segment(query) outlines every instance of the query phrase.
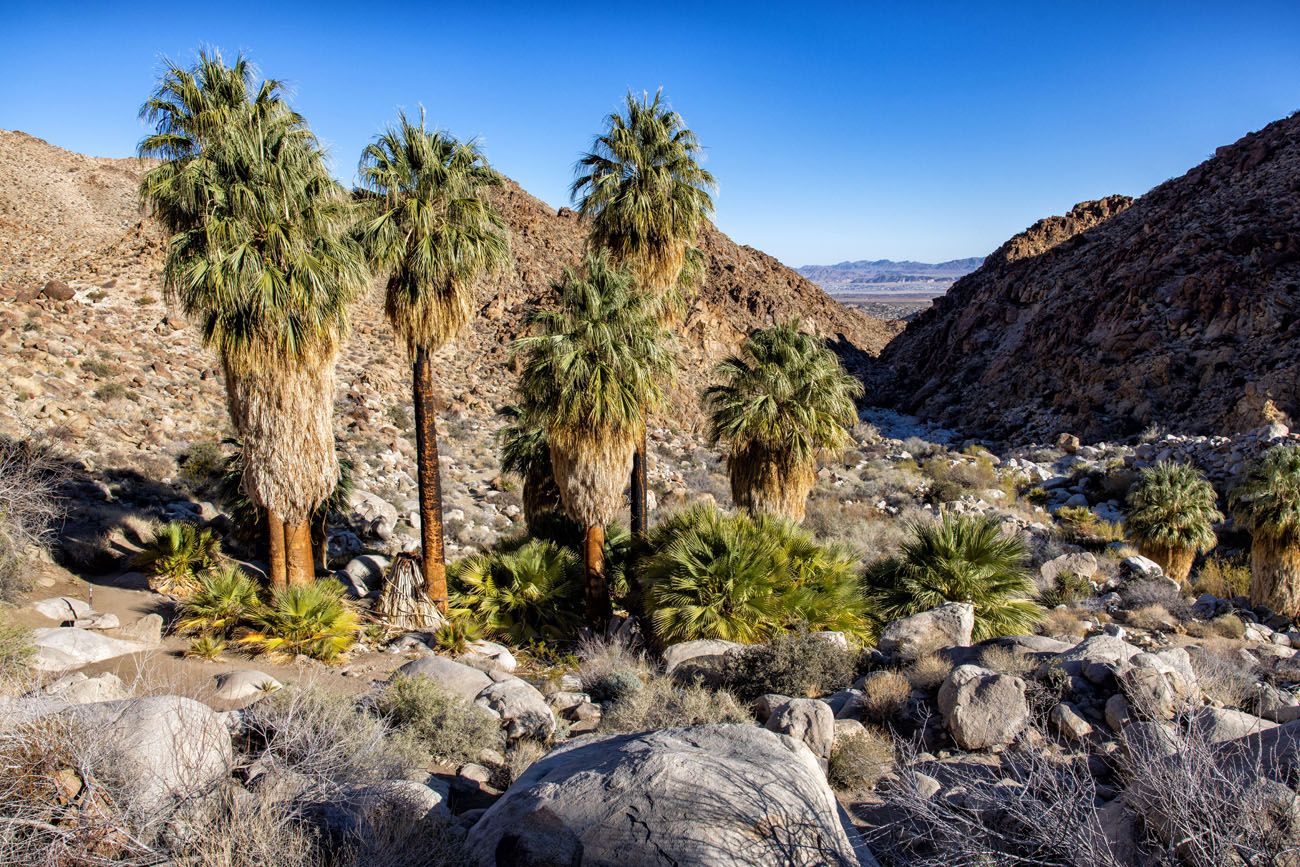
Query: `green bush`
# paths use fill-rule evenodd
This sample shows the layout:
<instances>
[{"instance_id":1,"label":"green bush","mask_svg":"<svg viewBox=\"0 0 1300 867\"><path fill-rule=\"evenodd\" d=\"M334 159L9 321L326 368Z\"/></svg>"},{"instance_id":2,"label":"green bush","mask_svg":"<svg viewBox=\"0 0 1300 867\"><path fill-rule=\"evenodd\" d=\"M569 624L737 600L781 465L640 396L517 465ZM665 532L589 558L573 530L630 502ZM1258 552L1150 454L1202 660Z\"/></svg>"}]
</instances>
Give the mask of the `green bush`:
<instances>
[{"instance_id":1,"label":"green bush","mask_svg":"<svg viewBox=\"0 0 1300 867\"><path fill-rule=\"evenodd\" d=\"M1045 608L1054 608L1059 605L1072 605L1079 601L1092 595L1093 589L1091 581L1087 578L1068 571L1057 573L1051 588L1042 592L1039 596L1039 601Z\"/></svg>"},{"instance_id":2,"label":"green bush","mask_svg":"<svg viewBox=\"0 0 1300 867\"><path fill-rule=\"evenodd\" d=\"M199 587L198 573L217 567L221 561L221 543L210 529L202 529L188 522L174 521L157 528L153 537L134 558L135 565L145 571L151 588L160 593L185 597L195 592Z\"/></svg>"},{"instance_id":3,"label":"green bush","mask_svg":"<svg viewBox=\"0 0 1300 867\"><path fill-rule=\"evenodd\" d=\"M292 586L276 592L269 606L251 612L248 619L252 629L238 641L255 652L289 657L300 655L332 663L355 645L360 627L356 611L345 597L345 589L337 580L329 579L306 585Z\"/></svg>"},{"instance_id":4,"label":"green bush","mask_svg":"<svg viewBox=\"0 0 1300 867\"><path fill-rule=\"evenodd\" d=\"M780 635L763 645L758 645L728 655L722 667L722 682L742 699L751 700L765 694L772 693L794 697L816 697L847 686L854 680L860 654L822 637L803 632Z\"/></svg>"},{"instance_id":5,"label":"green bush","mask_svg":"<svg viewBox=\"0 0 1300 867\"><path fill-rule=\"evenodd\" d=\"M226 564L202 573L197 580L197 588L181 608L177 626L178 631L188 633L208 633L229 639L233 631L261 606L258 584L235 564Z\"/></svg>"},{"instance_id":6,"label":"green bush","mask_svg":"<svg viewBox=\"0 0 1300 867\"><path fill-rule=\"evenodd\" d=\"M879 561L867 570L868 596L879 625L953 602L971 602L975 609L974 639L978 641L997 636L1029 633L1042 616L1042 609L1029 598L1035 589L1027 564L1028 556L1024 543L1017 537L1004 535L995 519L969 516L946 516L940 521L916 522L909 527L912 537L898 556Z\"/></svg>"},{"instance_id":7,"label":"green bush","mask_svg":"<svg viewBox=\"0 0 1300 867\"><path fill-rule=\"evenodd\" d=\"M1217 555L1209 558L1203 563L1195 579L1194 586L1197 593L1208 593L1219 598L1229 599L1248 595L1251 576L1250 564L1245 556L1231 556Z\"/></svg>"},{"instance_id":8,"label":"green bush","mask_svg":"<svg viewBox=\"0 0 1300 867\"><path fill-rule=\"evenodd\" d=\"M181 464L180 477L195 490L202 490L219 481L225 468L226 458L220 441L205 441L194 444L186 453Z\"/></svg>"},{"instance_id":9,"label":"green bush","mask_svg":"<svg viewBox=\"0 0 1300 867\"><path fill-rule=\"evenodd\" d=\"M582 622L583 594L580 559L570 550L545 540L530 540L514 548L473 555L452 564L448 571L452 609L455 615L470 617L492 633L521 646L538 641L566 639L575 635Z\"/></svg>"},{"instance_id":10,"label":"green bush","mask_svg":"<svg viewBox=\"0 0 1300 867\"><path fill-rule=\"evenodd\" d=\"M486 749L498 749L501 745L501 731L499 722L485 711L447 692L427 678L396 675L377 699L376 709L395 729L408 733L438 761L456 763L479 760L480 753Z\"/></svg>"},{"instance_id":11,"label":"green bush","mask_svg":"<svg viewBox=\"0 0 1300 867\"><path fill-rule=\"evenodd\" d=\"M1089 548L1103 547L1113 542L1122 542L1125 538L1124 528L1122 524L1103 520L1086 507L1061 507L1054 516L1061 532L1067 541Z\"/></svg>"},{"instance_id":12,"label":"green bush","mask_svg":"<svg viewBox=\"0 0 1300 867\"><path fill-rule=\"evenodd\" d=\"M865 623L857 561L845 546L818 544L808 532L789 521L766 516L754 518L744 513L726 513L703 505L672 516L652 531L647 541L648 556L642 560L639 575L644 594L644 606L656 636L664 643L707 638L755 642L794 628L862 633Z\"/></svg>"}]
</instances>

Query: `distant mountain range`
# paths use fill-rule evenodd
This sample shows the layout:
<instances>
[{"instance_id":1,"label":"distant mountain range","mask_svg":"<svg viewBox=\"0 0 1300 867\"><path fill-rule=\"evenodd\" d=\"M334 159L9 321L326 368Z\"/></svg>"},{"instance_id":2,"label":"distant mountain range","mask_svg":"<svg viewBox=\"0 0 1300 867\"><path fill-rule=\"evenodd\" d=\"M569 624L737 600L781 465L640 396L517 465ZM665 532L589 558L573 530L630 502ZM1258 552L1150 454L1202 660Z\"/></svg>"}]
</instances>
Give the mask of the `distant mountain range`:
<instances>
[{"instance_id":1,"label":"distant mountain range","mask_svg":"<svg viewBox=\"0 0 1300 867\"><path fill-rule=\"evenodd\" d=\"M832 265L806 265L796 269L801 275L818 284L826 291L846 303L899 300L925 301L944 294L953 282L978 268L983 262L983 257L971 257L938 263L928 263L911 261L875 260L847 261Z\"/></svg>"}]
</instances>

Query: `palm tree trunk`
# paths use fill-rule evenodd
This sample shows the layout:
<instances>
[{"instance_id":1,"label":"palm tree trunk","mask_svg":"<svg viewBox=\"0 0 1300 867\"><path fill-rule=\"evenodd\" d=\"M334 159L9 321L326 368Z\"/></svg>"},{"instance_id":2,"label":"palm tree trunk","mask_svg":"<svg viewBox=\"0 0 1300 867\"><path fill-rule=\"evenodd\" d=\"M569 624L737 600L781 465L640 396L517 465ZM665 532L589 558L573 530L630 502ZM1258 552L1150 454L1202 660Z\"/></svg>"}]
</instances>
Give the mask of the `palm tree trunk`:
<instances>
[{"instance_id":1,"label":"palm tree trunk","mask_svg":"<svg viewBox=\"0 0 1300 867\"><path fill-rule=\"evenodd\" d=\"M1263 605L1277 613L1291 618L1300 617L1300 548L1290 546L1257 532L1252 542L1251 557L1252 577L1249 594L1252 605Z\"/></svg>"},{"instance_id":2,"label":"palm tree trunk","mask_svg":"<svg viewBox=\"0 0 1300 867\"><path fill-rule=\"evenodd\" d=\"M272 590L281 589L288 585L287 573L285 524L274 511L266 509L269 545L269 582Z\"/></svg>"},{"instance_id":3,"label":"palm tree trunk","mask_svg":"<svg viewBox=\"0 0 1300 867\"><path fill-rule=\"evenodd\" d=\"M441 614L447 612L447 592L443 530L439 457L431 371L427 349L419 348L414 364L413 379L418 482L421 523L422 549L421 569L427 593Z\"/></svg>"},{"instance_id":4,"label":"palm tree trunk","mask_svg":"<svg viewBox=\"0 0 1300 867\"><path fill-rule=\"evenodd\" d=\"M1156 563L1160 566L1168 577L1187 587L1190 573L1196 557L1196 550L1192 548L1150 544L1146 545L1139 544L1139 553Z\"/></svg>"},{"instance_id":5,"label":"palm tree trunk","mask_svg":"<svg viewBox=\"0 0 1300 867\"><path fill-rule=\"evenodd\" d=\"M586 614L589 625L599 631L603 631L612 613L605 573L604 558L605 528L599 524L586 527L584 552L586 579L585 590Z\"/></svg>"},{"instance_id":6,"label":"palm tree trunk","mask_svg":"<svg viewBox=\"0 0 1300 867\"><path fill-rule=\"evenodd\" d=\"M311 526L311 532L313 551L313 561L316 574L329 572L327 516L322 515L319 522L313 520Z\"/></svg>"},{"instance_id":7,"label":"palm tree trunk","mask_svg":"<svg viewBox=\"0 0 1300 867\"><path fill-rule=\"evenodd\" d=\"M631 476L631 532L634 537L639 537L645 533L648 527L647 470L647 437L646 430L643 426L634 452Z\"/></svg>"},{"instance_id":8,"label":"palm tree trunk","mask_svg":"<svg viewBox=\"0 0 1300 867\"><path fill-rule=\"evenodd\" d=\"M284 522L284 532L287 568L286 568L288 586L301 586L313 583L315 579L314 554L309 520L305 519L295 524Z\"/></svg>"}]
</instances>

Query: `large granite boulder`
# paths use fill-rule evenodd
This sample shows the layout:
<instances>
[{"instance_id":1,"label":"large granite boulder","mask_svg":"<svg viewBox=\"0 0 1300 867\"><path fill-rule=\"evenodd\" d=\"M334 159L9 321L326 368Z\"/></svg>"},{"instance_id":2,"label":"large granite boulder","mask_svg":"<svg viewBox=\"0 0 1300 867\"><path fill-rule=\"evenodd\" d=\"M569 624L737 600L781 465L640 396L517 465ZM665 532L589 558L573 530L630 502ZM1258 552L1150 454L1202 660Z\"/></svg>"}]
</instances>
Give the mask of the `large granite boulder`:
<instances>
[{"instance_id":1,"label":"large granite boulder","mask_svg":"<svg viewBox=\"0 0 1300 867\"><path fill-rule=\"evenodd\" d=\"M41 671L68 671L87 664L148 650L149 646L144 643L113 638L90 630L76 627L52 627L32 629L32 643L37 650L28 663L34 668Z\"/></svg>"},{"instance_id":2,"label":"large granite boulder","mask_svg":"<svg viewBox=\"0 0 1300 867\"><path fill-rule=\"evenodd\" d=\"M973 665L962 665L952 670L938 692L938 704L950 733L959 747L966 750L975 750L1008 744L1024 730L1029 718L1029 710L1025 695L1025 683L1020 678L1001 674Z\"/></svg>"},{"instance_id":3,"label":"large granite boulder","mask_svg":"<svg viewBox=\"0 0 1300 867\"><path fill-rule=\"evenodd\" d=\"M974 607L967 603L948 603L939 607L891 622L882 631L877 647L882 652L904 661L911 661L947 647L962 647L970 645L974 622Z\"/></svg>"},{"instance_id":4,"label":"large granite boulder","mask_svg":"<svg viewBox=\"0 0 1300 867\"><path fill-rule=\"evenodd\" d=\"M830 705L818 699L795 698L777 706L766 720L766 728L777 733L791 736L801 741L820 759L829 759L835 736L835 717Z\"/></svg>"},{"instance_id":5,"label":"large granite boulder","mask_svg":"<svg viewBox=\"0 0 1300 867\"><path fill-rule=\"evenodd\" d=\"M401 666L396 673L406 677L421 677L431 680L446 691L468 701L472 701L485 689L493 684L492 678L482 670L444 657L429 655L412 661Z\"/></svg>"},{"instance_id":6,"label":"large granite boulder","mask_svg":"<svg viewBox=\"0 0 1300 867\"><path fill-rule=\"evenodd\" d=\"M569 742L532 765L471 829L466 844L470 855L482 865L586 865L738 867L760 864L813 865L876 865L875 860L844 820L815 756L799 741L751 725L718 725L671 729L631 735L592 736Z\"/></svg>"}]
</instances>

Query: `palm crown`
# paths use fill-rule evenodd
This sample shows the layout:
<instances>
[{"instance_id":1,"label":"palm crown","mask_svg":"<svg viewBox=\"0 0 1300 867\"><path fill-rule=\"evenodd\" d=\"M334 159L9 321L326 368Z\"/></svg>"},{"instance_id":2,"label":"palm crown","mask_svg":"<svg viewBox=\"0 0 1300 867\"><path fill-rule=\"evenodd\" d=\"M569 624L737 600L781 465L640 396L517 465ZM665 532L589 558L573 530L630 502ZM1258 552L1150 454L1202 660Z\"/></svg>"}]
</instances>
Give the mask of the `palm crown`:
<instances>
[{"instance_id":1,"label":"palm crown","mask_svg":"<svg viewBox=\"0 0 1300 867\"><path fill-rule=\"evenodd\" d=\"M396 125L390 127L364 150L358 171L362 188L373 195L373 212L362 227L363 244L376 267L389 273L385 312L413 356L418 348L435 351L458 333L473 313L473 282L481 276L503 270L511 260L507 226L488 198L489 189L500 183L500 176L490 168L475 142L461 142L444 132L426 130L423 112L417 125L401 113Z\"/></svg>"},{"instance_id":2,"label":"palm crown","mask_svg":"<svg viewBox=\"0 0 1300 867\"><path fill-rule=\"evenodd\" d=\"M646 288L661 294L675 285L687 259L687 249L713 211L712 194L716 187L713 176L699 165L702 148L679 114L668 107L659 91L654 96L627 94L624 114L610 113L605 133L596 138L591 151L578 160L579 173L570 190L582 214L590 219L590 245L608 249L617 262L630 268Z\"/></svg>"},{"instance_id":3,"label":"palm crown","mask_svg":"<svg viewBox=\"0 0 1300 867\"><path fill-rule=\"evenodd\" d=\"M1275 445L1249 467L1245 480L1231 493L1230 505L1236 521L1252 533L1284 546L1300 546L1300 445Z\"/></svg>"},{"instance_id":4,"label":"palm crown","mask_svg":"<svg viewBox=\"0 0 1300 867\"><path fill-rule=\"evenodd\" d=\"M1217 496L1213 488L1198 469L1188 464L1161 461L1143 471L1130 494L1126 528L1132 537L1142 543L1161 547L1194 549L1203 553L1213 547L1217 541L1213 526L1224 519L1216 506Z\"/></svg>"}]
</instances>

